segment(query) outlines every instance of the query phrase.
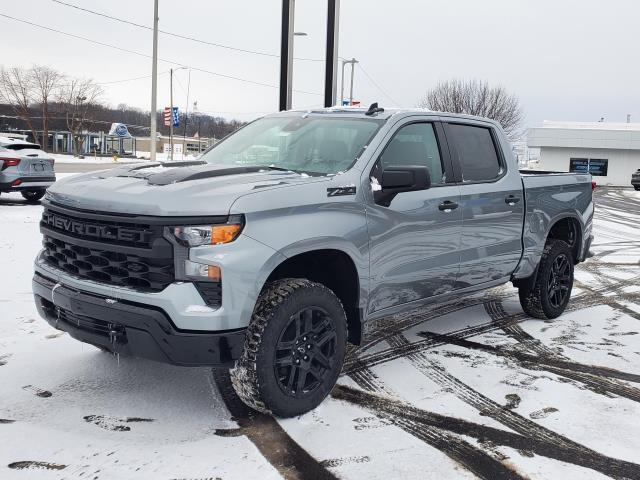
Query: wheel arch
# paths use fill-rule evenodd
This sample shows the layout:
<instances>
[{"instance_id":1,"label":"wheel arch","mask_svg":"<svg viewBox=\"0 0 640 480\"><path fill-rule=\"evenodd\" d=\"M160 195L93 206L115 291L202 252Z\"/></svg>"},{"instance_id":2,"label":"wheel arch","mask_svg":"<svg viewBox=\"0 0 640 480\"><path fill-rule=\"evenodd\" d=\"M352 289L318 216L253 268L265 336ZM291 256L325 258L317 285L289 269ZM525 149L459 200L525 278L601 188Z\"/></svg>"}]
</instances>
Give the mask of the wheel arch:
<instances>
[{"instance_id":1,"label":"wheel arch","mask_svg":"<svg viewBox=\"0 0 640 480\"><path fill-rule=\"evenodd\" d=\"M575 264L579 263L581 250L584 236L583 227L579 219L574 216L568 215L555 220L548 230L545 239L545 246L550 239L565 241L571 249L573 258Z\"/></svg>"},{"instance_id":2,"label":"wheel arch","mask_svg":"<svg viewBox=\"0 0 640 480\"><path fill-rule=\"evenodd\" d=\"M513 285L517 288L523 287L527 288L532 286L536 280L541 259L542 250L549 240L561 240L566 242L570 247L574 264L580 263L581 253L584 242L584 227L579 217L568 213L554 219L550 222L543 239L540 251L535 267L529 276L525 277L516 277L512 279Z\"/></svg>"},{"instance_id":3,"label":"wheel arch","mask_svg":"<svg viewBox=\"0 0 640 480\"><path fill-rule=\"evenodd\" d=\"M262 290L268 282L285 278L304 278L324 285L333 291L343 304L347 319L348 342L358 346L362 340L362 310L360 306L361 296L361 281L356 263L352 257L343 250L334 248L319 248L301 252L288 256L273 269L262 286Z\"/></svg>"}]
</instances>

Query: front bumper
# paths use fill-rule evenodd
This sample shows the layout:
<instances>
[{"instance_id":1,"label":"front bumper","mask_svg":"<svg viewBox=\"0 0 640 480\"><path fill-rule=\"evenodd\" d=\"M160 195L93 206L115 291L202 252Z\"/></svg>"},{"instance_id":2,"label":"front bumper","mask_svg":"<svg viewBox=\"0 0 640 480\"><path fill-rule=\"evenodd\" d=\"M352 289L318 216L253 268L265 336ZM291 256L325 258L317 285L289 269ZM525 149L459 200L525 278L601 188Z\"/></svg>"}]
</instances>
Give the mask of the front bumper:
<instances>
[{"instance_id":1,"label":"front bumper","mask_svg":"<svg viewBox=\"0 0 640 480\"><path fill-rule=\"evenodd\" d=\"M242 353L246 329L231 330L208 333L179 330L171 321L167 314L160 308L124 300L117 300L104 296L75 289L61 284L37 272L33 279L33 290L36 306L41 316L53 327L66 332L72 337L84 342L103 347L117 353L183 366L209 366L230 368Z\"/></svg>"},{"instance_id":2,"label":"front bumper","mask_svg":"<svg viewBox=\"0 0 640 480\"><path fill-rule=\"evenodd\" d=\"M56 177L53 175L51 176L36 177L30 176L22 177L18 176L9 182L0 182L0 191L6 191L41 190L50 187L56 181ZM20 179L20 183L17 185L13 184Z\"/></svg>"}]
</instances>

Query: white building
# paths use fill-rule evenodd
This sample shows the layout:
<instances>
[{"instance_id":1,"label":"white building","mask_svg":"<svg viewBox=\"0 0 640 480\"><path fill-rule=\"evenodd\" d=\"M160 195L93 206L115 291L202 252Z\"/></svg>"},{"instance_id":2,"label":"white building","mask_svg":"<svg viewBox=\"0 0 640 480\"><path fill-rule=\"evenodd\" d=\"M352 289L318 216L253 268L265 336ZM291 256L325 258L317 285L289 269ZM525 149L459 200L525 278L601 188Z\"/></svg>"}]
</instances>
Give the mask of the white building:
<instances>
[{"instance_id":1,"label":"white building","mask_svg":"<svg viewBox=\"0 0 640 480\"><path fill-rule=\"evenodd\" d=\"M605 185L630 186L631 174L640 168L640 123L613 123L595 122L589 123L544 121L542 128L532 128L528 130L527 145L531 148L540 148L539 164L535 167L540 170L590 172L598 184Z\"/></svg>"}]
</instances>

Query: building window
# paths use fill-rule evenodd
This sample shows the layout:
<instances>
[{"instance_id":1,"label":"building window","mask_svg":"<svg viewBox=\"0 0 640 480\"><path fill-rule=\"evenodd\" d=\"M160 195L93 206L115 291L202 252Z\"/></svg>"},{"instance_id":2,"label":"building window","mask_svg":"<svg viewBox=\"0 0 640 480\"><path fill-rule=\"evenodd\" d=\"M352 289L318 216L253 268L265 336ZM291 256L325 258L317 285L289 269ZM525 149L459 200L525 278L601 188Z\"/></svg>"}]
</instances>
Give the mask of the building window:
<instances>
[{"instance_id":1,"label":"building window","mask_svg":"<svg viewBox=\"0 0 640 480\"><path fill-rule=\"evenodd\" d=\"M569 171L579 173L589 173L594 176L607 176L608 172L608 159L598 159L576 158L570 158L570 166Z\"/></svg>"}]
</instances>

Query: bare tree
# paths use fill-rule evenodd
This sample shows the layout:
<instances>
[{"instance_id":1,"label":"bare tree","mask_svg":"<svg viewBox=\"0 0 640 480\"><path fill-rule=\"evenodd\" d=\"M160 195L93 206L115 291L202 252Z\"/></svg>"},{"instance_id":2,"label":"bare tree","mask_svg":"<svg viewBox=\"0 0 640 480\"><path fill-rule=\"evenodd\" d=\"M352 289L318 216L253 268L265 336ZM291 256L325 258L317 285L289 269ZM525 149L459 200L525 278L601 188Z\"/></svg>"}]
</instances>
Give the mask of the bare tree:
<instances>
[{"instance_id":1,"label":"bare tree","mask_svg":"<svg viewBox=\"0 0 640 480\"><path fill-rule=\"evenodd\" d=\"M42 148L48 150L48 139L50 120L49 105L52 98L58 91L61 87L61 83L65 78L63 74L58 71L47 66L33 65L30 70L31 82L33 86L35 101L40 107L42 114L42 128L43 132L42 139Z\"/></svg>"},{"instance_id":2,"label":"bare tree","mask_svg":"<svg viewBox=\"0 0 640 480\"><path fill-rule=\"evenodd\" d=\"M31 131L35 142L38 142L38 137L34 121L30 107L34 102L37 96L31 73L31 71L18 67L6 68L2 67L0 70L0 101L9 105L17 117L25 122Z\"/></svg>"},{"instance_id":3,"label":"bare tree","mask_svg":"<svg viewBox=\"0 0 640 480\"><path fill-rule=\"evenodd\" d=\"M522 108L517 97L509 92L502 86L490 86L487 81L454 79L438 83L433 89L429 90L419 104L420 107L427 108L431 110L466 114L486 117L498 121L510 138L517 138L520 133L520 129L524 116Z\"/></svg>"},{"instance_id":4,"label":"bare tree","mask_svg":"<svg viewBox=\"0 0 640 480\"><path fill-rule=\"evenodd\" d=\"M59 96L60 105L64 110L67 127L72 136L73 140L74 154L78 155L81 152L84 140L83 133L87 125L92 119L93 114L98 110L100 98L103 93L103 88L90 79L71 78L68 82L60 91Z\"/></svg>"}]
</instances>

